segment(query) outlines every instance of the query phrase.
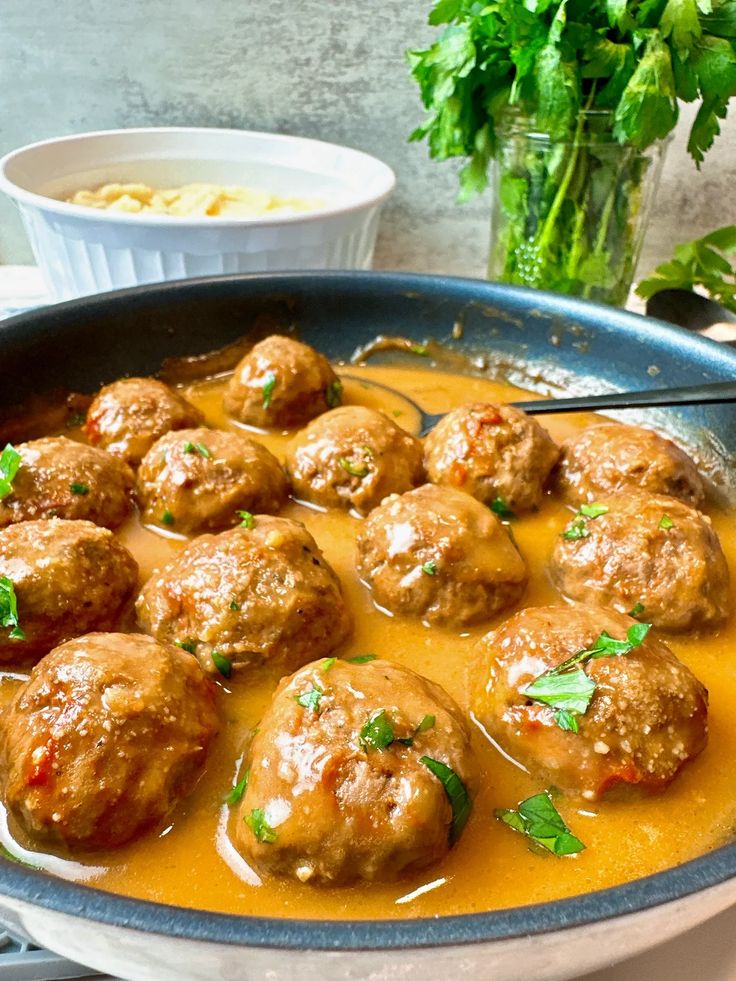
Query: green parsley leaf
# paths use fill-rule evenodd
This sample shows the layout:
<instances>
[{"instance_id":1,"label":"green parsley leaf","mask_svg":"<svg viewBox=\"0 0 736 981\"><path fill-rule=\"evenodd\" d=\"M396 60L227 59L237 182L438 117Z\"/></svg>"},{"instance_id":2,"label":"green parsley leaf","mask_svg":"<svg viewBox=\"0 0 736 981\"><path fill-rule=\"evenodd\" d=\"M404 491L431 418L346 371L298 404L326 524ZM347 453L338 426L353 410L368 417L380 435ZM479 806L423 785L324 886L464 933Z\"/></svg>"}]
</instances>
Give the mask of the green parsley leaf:
<instances>
[{"instance_id":1,"label":"green parsley leaf","mask_svg":"<svg viewBox=\"0 0 736 981\"><path fill-rule=\"evenodd\" d=\"M194 443L186 441L183 448L184 452L188 454L195 453L206 459L211 459L211 453L207 446L201 442Z\"/></svg>"},{"instance_id":2,"label":"green parsley leaf","mask_svg":"<svg viewBox=\"0 0 736 981\"><path fill-rule=\"evenodd\" d=\"M252 529L254 527L255 521L254 515L248 511L244 510L239 510L235 513L241 520L240 527L248 529Z\"/></svg>"},{"instance_id":3,"label":"green parsley leaf","mask_svg":"<svg viewBox=\"0 0 736 981\"><path fill-rule=\"evenodd\" d=\"M189 639L191 640L180 641L176 641L175 645L193 655L196 653L196 647L197 641Z\"/></svg>"},{"instance_id":4,"label":"green parsley leaf","mask_svg":"<svg viewBox=\"0 0 736 981\"><path fill-rule=\"evenodd\" d=\"M437 573L437 564L434 560L426 562L422 565L422 570L424 574L431 576L435 576Z\"/></svg>"},{"instance_id":5,"label":"green parsley leaf","mask_svg":"<svg viewBox=\"0 0 736 981\"><path fill-rule=\"evenodd\" d=\"M268 371L264 377L264 382L262 388L262 405L263 409L267 410L271 407L273 394L277 381L276 374L272 371Z\"/></svg>"},{"instance_id":6,"label":"green parsley leaf","mask_svg":"<svg viewBox=\"0 0 736 981\"><path fill-rule=\"evenodd\" d=\"M580 667L575 670L558 674L544 673L520 691L524 696L556 709L578 714L585 714L596 690L596 684Z\"/></svg>"},{"instance_id":7,"label":"green parsley leaf","mask_svg":"<svg viewBox=\"0 0 736 981\"><path fill-rule=\"evenodd\" d=\"M578 514L588 519L594 519L603 515L609 512L609 507L605 505L597 503L580 505Z\"/></svg>"},{"instance_id":8,"label":"green parsley leaf","mask_svg":"<svg viewBox=\"0 0 736 981\"><path fill-rule=\"evenodd\" d=\"M635 618L639 617L643 613L645 609L644 604L637 602L632 609L628 612L628 616Z\"/></svg>"},{"instance_id":9,"label":"green parsley leaf","mask_svg":"<svg viewBox=\"0 0 736 981\"><path fill-rule=\"evenodd\" d=\"M358 664L365 664L377 659L377 655L369 653L367 654L359 655L349 658L348 661L349 663Z\"/></svg>"},{"instance_id":10,"label":"green parsley leaf","mask_svg":"<svg viewBox=\"0 0 736 981\"><path fill-rule=\"evenodd\" d=\"M240 802L247 788L250 775L250 769L248 769L241 780L236 784L232 788L226 796L225 795L224 801L227 805L232 806Z\"/></svg>"},{"instance_id":11,"label":"green parsley leaf","mask_svg":"<svg viewBox=\"0 0 736 981\"><path fill-rule=\"evenodd\" d=\"M269 844L274 843L277 839L277 835L275 831L268 823L266 819L264 810L260 808L256 808L251 811L250 815L245 816L244 821L251 830L259 842Z\"/></svg>"},{"instance_id":12,"label":"green parsley leaf","mask_svg":"<svg viewBox=\"0 0 736 981\"><path fill-rule=\"evenodd\" d=\"M335 657L326 658L322 665L321 670L324 673L328 672L334 665L338 659Z\"/></svg>"},{"instance_id":13,"label":"green parsley leaf","mask_svg":"<svg viewBox=\"0 0 736 981\"><path fill-rule=\"evenodd\" d=\"M450 845L454 844L459 838L472 811L472 801L462 780L449 766L442 762L426 756L422 756L419 761L427 767L442 784L452 809L453 818L450 830Z\"/></svg>"},{"instance_id":14,"label":"green parsley leaf","mask_svg":"<svg viewBox=\"0 0 736 981\"><path fill-rule=\"evenodd\" d=\"M491 511L497 515L501 520L511 520L515 518L515 512L513 511L502 497L498 496L491 502L490 507Z\"/></svg>"},{"instance_id":15,"label":"green parsley leaf","mask_svg":"<svg viewBox=\"0 0 736 981\"><path fill-rule=\"evenodd\" d=\"M665 289L682 289L691 291L697 287L704 288L712 299L736 314L736 223L719 229L701 238L678 245L675 249L673 259L658 266L651 277L640 282L636 290L640 297L648 299Z\"/></svg>"},{"instance_id":16,"label":"green parsley leaf","mask_svg":"<svg viewBox=\"0 0 736 981\"><path fill-rule=\"evenodd\" d=\"M295 701L302 707L315 713L318 713L320 701L324 695L324 691L316 686L313 686L310 690L303 692L295 697Z\"/></svg>"},{"instance_id":17,"label":"green parsley leaf","mask_svg":"<svg viewBox=\"0 0 736 981\"><path fill-rule=\"evenodd\" d=\"M579 733L579 724L575 713L565 709L557 709L554 714L554 720L558 727L564 731L570 731L574 733Z\"/></svg>"},{"instance_id":18,"label":"green parsley leaf","mask_svg":"<svg viewBox=\"0 0 736 981\"><path fill-rule=\"evenodd\" d=\"M343 386L341 380L337 380L328 384L325 393L326 403L330 409L336 408L342 404Z\"/></svg>"},{"instance_id":19,"label":"green parsley leaf","mask_svg":"<svg viewBox=\"0 0 736 981\"><path fill-rule=\"evenodd\" d=\"M230 602L229 606L230 610L235 611L239 611L241 610L241 606L238 602L238 601L234 599Z\"/></svg>"},{"instance_id":20,"label":"green parsley leaf","mask_svg":"<svg viewBox=\"0 0 736 981\"><path fill-rule=\"evenodd\" d=\"M40 870L40 867L32 864L21 859L8 850L4 844L0 844L0 854L6 859L16 864L33 869Z\"/></svg>"},{"instance_id":21,"label":"green parsley leaf","mask_svg":"<svg viewBox=\"0 0 736 981\"><path fill-rule=\"evenodd\" d=\"M369 465L365 462L361 463L355 463L346 457L342 457L338 460L340 467L350 475L361 479L369 475L370 469Z\"/></svg>"},{"instance_id":22,"label":"green parsley leaf","mask_svg":"<svg viewBox=\"0 0 736 981\"><path fill-rule=\"evenodd\" d=\"M175 519L171 511L167 509L162 513L161 520L164 525L169 526L173 525L175 523Z\"/></svg>"},{"instance_id":23,"label":"green parsley leaf","mask_svg":"<svg viewBox=\"0 0 736 981\"><path fill-rule=\"evenodd\" d=\"M609 512L609 507L602 504L594 503L589 505L585 504L581 505L579 509L568 528L563 532L561 537L566 540L580 540L588 537L590 533L588 527L588 521L593 520Z\"/></svg>"},{"instance_id":24,"label":"green parsley leaf","mask_svg":"<svg viewBox=\"0 0 736 981\"><path fill-rule=\"evenodd\" d=\"M389 747L395 741L395 732L385 710L381 709L371 715L360 731L359 737L361 746L366 752L370 749L382 751Z\"/></svg>"},{"instance_id":25,"label":"green parsley leaf","mask_svg":"<svg viewBox=\"0 0 736 981\"><path fill-rule=\"evenodd\" d=\"M417 344L415 345L411 345L409 348L410 353L417 355L421 357L429 357L429 351L426 345Z\"/></svg>"},{"instance_id":26,"label":"green parsley leaf","mask_svg":"<svg viewBox=\"0 0 736 981\"><path fill-rule=\"evenodd\" d=\"M12 628L8 636L11 639L24 640L26 635L20 626L17 604L17 599L12 581L7 576L0 576L0 625L4 628Z\"/></svg>"},{"instance_id":27,"label":"green parsley leaf","mask_svg":"<svg viewBox=\"0 0 736 981\"><path fill-rule=\"evenodd\" d=\"M662 530L669 530L674 527L674 523L670 516L664 513L661 518L657 527Z\"/></svg>"},{"instance_id":28,"label":"green parsley leaf","mask_svg":"<svg viewBox=\"0 0 736 981\"><path fill-rule=\"evenodd\" d=\"M211 658L218 672L225 678L230 678L233 670L231 661L216 650L211 651Z\"/></svg>"},{"instance_id":29,"label":"green parsley leaf","mask_svg":"<svg viewBox=\"0 0 736 981\"><path fill-rule=\"evenodd\" d=\"M16 475L21 463L21 456L9 442L5 447L0 455L0 500L8 496L13 491L12 482Z\"/></svg>"},{"instance_id":30,"label":"green parsley leaf","mask_svg":"<svg viewBox=\"0 0 736 981\"><path fill-rule=\"evenodd\" d=\"M65 423L65 428L70 429L78 428L84 425L86 421L86 415L82 412L75 411L69 415Z\"/></svg>"},{"instance_id":31,"label":"green parsley leaf","mask_svg":"<svg viewBox=\"0 0 736 981\"><path fill-rule=\"evenodd\" d=\"M73 494L80 496L85 496L89 493L90 489L87 484L74 482L70 484L70 489Z\"/></svg>"},{"instance_id":32,"label":"green parsley leaf","mask_svg":"<svg viewBox=\"0 0 736 981\"><path fill-rule=\"evenodd\" d=\"M516 809L496 809L495 814L496 818L518 832L524 835L553 854L559 856L576 854L584 850L585 846L577 837L573 835L557 810L548 792L542 792L521 802Z\"/></svg>"},{"instance_id":33,"label":"green parsley leaf","mask_svg":"<svg viewBox=\"0 0 736 981\"><path fill-rule=\"evenodd\" d=\"M422 733L433 728L436 722L436 717L431 714L427 714L422 718L414 733Z\"/></svg>"}]
</instances>

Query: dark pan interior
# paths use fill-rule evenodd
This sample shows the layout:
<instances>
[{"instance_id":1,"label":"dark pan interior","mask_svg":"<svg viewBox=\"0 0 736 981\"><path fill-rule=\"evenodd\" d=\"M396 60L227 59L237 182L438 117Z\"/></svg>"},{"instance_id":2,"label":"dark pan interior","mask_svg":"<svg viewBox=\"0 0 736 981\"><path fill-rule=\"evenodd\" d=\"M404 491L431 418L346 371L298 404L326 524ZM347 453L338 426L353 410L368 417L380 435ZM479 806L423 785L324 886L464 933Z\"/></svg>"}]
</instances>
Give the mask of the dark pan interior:
<instances>
[{"instance_id":1,"label":"dark pan interior","mask_svg":"<svg viewBox=\"0 0 736 981\"><path fill-rule=\"evenodd\" d=\"M382 333L442 341L478 364L489 359L516 366L525 361L532 384L571 382L572 390L610 385L625 390L726 380L736 378L736 352L661 323L585 302L477 281L390 273L299 273L268 276L237 276L164 284L84 298L16 317L0 325L0 408L11 409L34 395L58 388L86 392L123 375L156 373L166 358L203 353L224 346L246 334L296 329L300 337L336 360L348 360L356 349ZM206 913L122 898L63 881L0 859L0 893L95 920L169 935L256 946L323 949L389 948L475 942L541 933L632 912L686 896L736 875L736 843L656 876L577 898L499 912L447 917L434 921L341 922L282 920ZM677 410L678 427L719 448L728 459L736 455L736 405Z\"/></svg>"}]
</instances>

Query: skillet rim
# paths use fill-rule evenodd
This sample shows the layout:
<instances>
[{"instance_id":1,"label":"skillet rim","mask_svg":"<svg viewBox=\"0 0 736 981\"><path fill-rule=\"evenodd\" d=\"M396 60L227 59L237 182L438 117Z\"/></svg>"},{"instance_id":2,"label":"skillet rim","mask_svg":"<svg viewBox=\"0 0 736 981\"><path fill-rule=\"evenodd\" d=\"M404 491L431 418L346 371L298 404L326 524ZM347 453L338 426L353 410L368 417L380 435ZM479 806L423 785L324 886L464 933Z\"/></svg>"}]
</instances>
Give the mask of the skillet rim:
<instances>
[{"instance_id":1,"label":"skillet rim","mask_svg":"<svg viewBox=\"0 0 736 981\"><path fill-rule=\"evenodd\" d=\"M101 924L182 939L290 951L374 951L463 946L531 937L608 921L694 896L736 877L736 841L680 865L627 883L565 899L487 912L401 920L314 920L248 916L211 912L129 898L26 867L0 855L0 895L46 909ZM466 278L410 273L347 271L320 271L305 273L242 274L165 282L77 298L14 316L0 323L0 351L7 340L20 344L46 332L59 319L72 324L76 310L93 314L132 300L133 314L138 303L185 294L202 297L242 293L242 287L269 290L358 288L359 292L379 290L443 297L449 292L460 302L479 302L538 312L616 331L640 340L643 334L658 348L693 357L699 369L709 368L725 378L736 378L736 351L677 327L639 315L564 296Z\"/></svg>"}]
</instances>

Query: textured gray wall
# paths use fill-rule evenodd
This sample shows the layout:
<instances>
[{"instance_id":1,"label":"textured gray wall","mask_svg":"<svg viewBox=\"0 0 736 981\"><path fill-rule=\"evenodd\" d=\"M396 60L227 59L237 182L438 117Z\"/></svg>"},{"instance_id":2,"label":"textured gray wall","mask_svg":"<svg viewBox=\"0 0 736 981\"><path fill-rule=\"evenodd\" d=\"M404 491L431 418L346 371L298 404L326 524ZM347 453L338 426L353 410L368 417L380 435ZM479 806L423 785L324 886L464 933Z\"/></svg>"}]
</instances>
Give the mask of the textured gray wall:
<instances>
[{"instance_id":1,"label":"textured gray wall","mask_svg":"<svg viewBox=\"0 0 736 981\"><path fill-rule=\"evenodd\" d=\"M424 145L408 144L405 138L421 117L417 91L407 75L403 49L424 43L431 35L425 24L429 3L421 0L273 0L269 3L245 0L0 0L0 153L30 141L75 131L142 125L223 125L303 134L360 147L385 159L399 174L399 190L386 211L376 265L482 276L488 237L486 201L455 205L455 167L429 161ZM674 243L736 218L736 109L700 176L684 154L685 119L670 153L657 212L647 239L641 271L667 255ZM31 257L13 208L3 201L0 205L0 262L23 262Z\"/></svg>"}]
</instances>

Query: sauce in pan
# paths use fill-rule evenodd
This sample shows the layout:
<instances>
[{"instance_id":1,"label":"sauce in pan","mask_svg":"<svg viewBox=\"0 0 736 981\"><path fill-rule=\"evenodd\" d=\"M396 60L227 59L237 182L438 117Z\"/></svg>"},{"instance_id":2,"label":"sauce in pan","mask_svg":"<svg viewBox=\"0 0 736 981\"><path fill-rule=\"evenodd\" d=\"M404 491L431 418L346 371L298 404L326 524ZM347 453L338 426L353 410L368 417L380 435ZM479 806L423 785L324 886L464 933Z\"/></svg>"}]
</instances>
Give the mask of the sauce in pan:
<instances>
[{"instance_id":1,"label":"sauce in pan","mask_svg":"<svg viewBox=\"0 0 736 981\"><path fill-rule=\"evenodd\" d=\"M583 853L562 859L531 852L528 841L494 819L494 808L512 806L545 788L504 755L474 725L474 744L482 769L482 787L465 833L444 862L417 877L398 883L325 888L259 877L242 860L230 842L228 830L238 811L222 802L237 778L238 765L253 728L257 726L278 679L267 671L237 674L219 683L221 729L203 776L193 794L178 807L167 827L117 851L70 862L23 849L3 818L3 837L9 850L24 861L110 891L171 904L233 913L314 918L375 918L429 916L488 910L556 899L618 884L681 863L729 840L736 827L736 799L733 793L733 761L736 757L736 727L733 723L736 691L736 625L731 621L725 628L699 636L664 636L674 652L710 690L710 739L708 747L660 797L589 804L561 797L555 803L570 828L587 846ZM474 662L474 644L495 622L459 633L378 612L355 572L353 543L360 519L343 512L325 513L291 502L281 513L304 522L339 575L356 622L353 637L339 655L373 654L405 664L439 683L466 709ZM442 412L469 400L510 401L523 395L511 386L482 379L406 368L351 366L349 374L387 383L410 396L431 412ZM559 604L564 618L564 603L548 581L545 567L555 540L571 513L565 506L548 496L539 511L513 521L513 532L531 573L523 606ZM132 518L119 534L140 564L142 581L182 546L182 539L144 528ZM347 381L344 402L383 408L412 433L419 429L415 412L402 400L361 382ZM223 429L232 426L221 410L223 380L192 384L183 393L204 411L209 424ZM736 569L736 532L732 514L707 508L731 564ZM547 417L543 422L557 441L596 421L594 416ZM0 686L0 698L8 699L23 676L6 673ZM289 436L258 435L280 457Z\"/></svg>"}]
</instances>

